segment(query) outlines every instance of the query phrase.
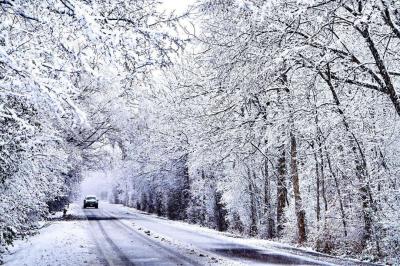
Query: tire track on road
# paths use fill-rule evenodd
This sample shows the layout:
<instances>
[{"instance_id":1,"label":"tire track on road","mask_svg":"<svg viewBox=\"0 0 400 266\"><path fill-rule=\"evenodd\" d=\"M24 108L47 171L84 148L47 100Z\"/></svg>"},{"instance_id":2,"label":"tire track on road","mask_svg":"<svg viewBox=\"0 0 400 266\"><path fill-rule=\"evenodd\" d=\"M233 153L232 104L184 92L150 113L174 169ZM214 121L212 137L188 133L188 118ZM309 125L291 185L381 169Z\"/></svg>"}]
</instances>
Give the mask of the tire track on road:
<instances>
[{"instance_id":1,"label":"tire track on road","mask_svg":"<svg viewBox=\"0 0 400 266\"><path fill-rule=\"evenodd\" d=\"M149 244L157 246L160 249L167 255L173 255L174 257L170 258L178 265L201 265L200 263L168 247L162 244L155 240L149 238L138 232L133 228L127 225L121 221L109 211L104 211L102 212L107 213L110 217L113 217L117 219L109 220L111 221L127 232L133 234Z\"/></svg>"},{"instance_id":2,"label":"tire track on road","mask_svg":"<svg viewBox=\"0 0 400 266\"><path fill-rule=\"evenodd\" d=\"M88 223L88 229L93 240L96 246L97 254L100 254L101 256L100 260L102 265L105 266L112 266L112 264L107 258L97 238L96 238L92 228L91 222L88 218L87 210L83 210L83 214L85 218L85 219Z\"/></svg>"},{"instance_id":3,"label":"tire track on road","mask_svg":"<svg viewBox=\"0 0 400 266\"><path fill-rule=\"evenodd\" d=\"M121 262L125 263L123 264L129 266L133 266L135 265L125 254L115 243L108 235L100 221L97 221L97 224L104 238L109 245L110 245L114 252L116 252L116 253L121 261Z\"/></svg>"},{"instance_id":4,"label":"tire track on road","mask_svg":"<svg viewBox=\"0 0 400 266\"><path fill-rule=\"evenodd\" d=\"M97 219L92 217L89 222L90 223L97 225L104 239L115 253L120 261L125 265L129 266L133 266L135 265L125 254L116 244L109 236L101 223L101 221L102 217L98 215L98 213L94 214L91 210L89 215L96 215L94 216L99 218ZM106 255L104 253L101 245L98 240L98 236L93 233L95 232L92 232L97 248L100 252L105 261L107 266L111 266L115 264L111 262L110 262ZM86 217L88 216L86 212L85 213Z\"/></svg>"}]
</instances>

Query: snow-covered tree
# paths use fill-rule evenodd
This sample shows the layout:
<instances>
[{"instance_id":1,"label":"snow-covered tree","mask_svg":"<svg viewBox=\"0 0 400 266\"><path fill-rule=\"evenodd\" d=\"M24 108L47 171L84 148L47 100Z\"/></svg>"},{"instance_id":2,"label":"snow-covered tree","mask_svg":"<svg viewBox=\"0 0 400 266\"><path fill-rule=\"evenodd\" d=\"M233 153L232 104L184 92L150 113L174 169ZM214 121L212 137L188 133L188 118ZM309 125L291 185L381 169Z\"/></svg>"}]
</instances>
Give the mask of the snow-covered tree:
<instances>
[{"instance_id":1,"label":"snow-covered tree","mask_svg":"<svg viewBox=\"0 0 400 266\"><path fill-rule=\"evenodd\" d=\"M72 196L80 179L81 169L101 167L108 151L105 147L125 140L119 133L129 130L129 121L134 117L135 93L145 82L149 71L170 64L170 55L181 48L183 43L174 33L174 26L178 18L174 15L157 11L159 2L154 0L132 1L84 1L66 0L34 1L0 1L0 218L0 246L11 242L17 234L22 234L33 227L48 211L46 203L59 195Z\"/></svg>"}]
</instances>

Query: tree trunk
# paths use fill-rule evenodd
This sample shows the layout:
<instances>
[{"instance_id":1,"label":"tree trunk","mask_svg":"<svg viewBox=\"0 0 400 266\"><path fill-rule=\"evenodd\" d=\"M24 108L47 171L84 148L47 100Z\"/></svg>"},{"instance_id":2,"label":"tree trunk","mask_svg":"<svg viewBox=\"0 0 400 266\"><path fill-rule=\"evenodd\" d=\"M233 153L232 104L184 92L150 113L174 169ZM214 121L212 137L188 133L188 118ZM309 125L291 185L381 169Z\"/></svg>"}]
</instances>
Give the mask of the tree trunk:
<instances>
[{"instance_id":1,"label":"tree trunk","mask_svg":"<svg viewBox=\"0 0 400 266\"><path fill-rule=\"evenodd\" d=\"M338 195L342 221L344 232L344 236L347 236L347 226L346 217L344 209L343 203L340 186L339 183L336 173L333 171L329 155L326 152L327 161L329 169L333 178L334 178L336 190Z\"/></svg>"},{"instance_id":2,"label":"tree trunk","mask_svg":"<svg viewBox=\"0 0 400 266\"><path fill-rule=\"evenodd\" d=\"M393 82L385 64L375 44L370 35L370 33L367 25L362 25L365 26L361 29L357 27L356 28L364 38L373 57L376 65L383 80L386 86L385 90L386 89L390 99L398 115L400 116L400 99Z\"/></svg>"},{"instance_id":3,"label":"tree trunk","mask_svg":"<svg viewBox=\"0 0 400 266\"><path fill-rule=\"evenodd\" d=\"M181 215L181 219L186 221L188 217L187 212L190 200L190 181L189 170L187 164L187 160L188 155L185 155L183 162L183 166L182 181L182 187L181 208L182 212Z\"/></svg>"},{"instance_id":4,"label":"tree trunk","mask_svg":"<svg viewBox=\"0 0 400 266\"><path fill-rule=\"evenodd\" d=\"M306 241L306 232L305 211L303 208L300 190L300 186L298 170L297 155L297 146L296 139L293 133L290 134L291 140L291 171L293 188L295 200L295 210L297 218L298 236L298 241L300 244Z\"/></svg>"},{"instance_id":5,"label":"tree trunk","mask_svg":"<svg viewBox=\"0 0 400 266\"><path fill-rule=\"evenodd\" d=\"M316 212L317 220L319 223L320 219L320 209L321 211L320 204L320 169L319 162L317 156L317 151L315 148L315 142L314 144L314 157L315 163L316 181L316 193L317 191L316 202L317 206L316 207Z\"/></svg>"},{"instance_id":6,"label":"tree trunk","mask_svg":"<svg viewBox=\"0 0 400 266\"><path fill-rule=\"evenodd\" d=\"M257 236L258 232L257 219L257 209L255 195L255 190L254 185L252 180L252 176L249 168L248 172L249 182L248 190L249 188L250 200L250 209L251 213L250 220L251 218L250 232L250 236Z\"/></svg>"},{"instance_id":7,"label":"tree trunk","mask_svg":"<svg viewBox=\"0 0 400 266\"><path fill-rule=\"evenodd\" d=\"M282 151L281 156L278 161L278 166L277 189L277 234L280 238L281 237L283 232L284 226L284 224L286 221L284 213L284 210L286 206L287 191L286 186L286 156L284 148L282 145L281 149Z\"/></svg>"},{"instance_id":8,"label":"tree trunk","mask_svg":"<svg viewBox=\"0 0 400 266\"><path fill-rule=\"evenodd\" d=\"M373 203L371 193L367 179L367 175L366 163L363 151L355 136L351 131L343 111L338 97L331 79L330 68L328 64L327 68L327 72L324 74L320 73L322 78L326 81L331 92L336 105L337 109L339 113L342 117L342 121L346 131L349 137L351 150L354 155L354 160L356 171L356 176L360 183L359 193L360 195L364 221L364 242L371 238L372 230L372 209Z\"/></svg>"},{"instance_id":9,"label":"tree trunk","mask_svg":"<svg viewBox=\"0 0 400 266\"><path fill-rule=\"evenodd\" d=\"M222 193L218 191L215 188L214 192L215 204L214 215L216 218L216 227L218 231L226 231L228 227L226 220L227 210L226 212L225 206L222 201Z\"/></svg>"},{"instance_id":10,"label":"tree trunk","mask_svg":"<svg viewBox=\"0 0 400 266\"><path fill-rule=\"evenodd\" d=\"M275 224L274 219L272 215L272 201L271 197L270 184L268 166L268 161L266 158L264 161L263 173L264 177L264 215L266 230L266 238L271 238L275 237Z\"/></svg>"},{"instance_id":11,"label":"tree trunk","mask_svg":"<svg viewBox=\"0 0 400 266\"><path fill-rule=\"evenodd\" d=\"M324 166L324 159L322 149L322 143L321 136L319 136L318 141L318 149L321 162L320 165L320 175L321 179L322 195L323 200L324 204L324 208L325 214L328 210L328 203L326 195L326 188Z\"/></svg>"}]
</instances>

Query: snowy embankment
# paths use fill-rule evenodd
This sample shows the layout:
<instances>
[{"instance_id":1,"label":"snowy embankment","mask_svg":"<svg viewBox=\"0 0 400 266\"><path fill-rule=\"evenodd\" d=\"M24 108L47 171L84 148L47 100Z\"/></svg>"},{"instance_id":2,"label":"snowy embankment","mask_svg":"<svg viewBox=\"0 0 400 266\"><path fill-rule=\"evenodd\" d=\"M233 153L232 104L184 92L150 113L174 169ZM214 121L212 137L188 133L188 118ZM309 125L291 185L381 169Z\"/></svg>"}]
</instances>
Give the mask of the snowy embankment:
<instances>
[{"instance_id":1,"label":"snowy embankment","mask_svg":"<svg viewBox=\"0 0 400 266\"><path fill-rule=\"evenodd\" d=\"M79 221L62 221L46 222L39 233L25 240L16 240L14 246L10 248L4 258L5 265L25 266L36 265L97 265L98 260L95 253L92 252L95 245L88 232L88 221L81 220ZM79 206L71 203L69 211L72 214L81 214L82 212ZM50 218L61 218L60 212Z\"/></svg>"}]
</instances>

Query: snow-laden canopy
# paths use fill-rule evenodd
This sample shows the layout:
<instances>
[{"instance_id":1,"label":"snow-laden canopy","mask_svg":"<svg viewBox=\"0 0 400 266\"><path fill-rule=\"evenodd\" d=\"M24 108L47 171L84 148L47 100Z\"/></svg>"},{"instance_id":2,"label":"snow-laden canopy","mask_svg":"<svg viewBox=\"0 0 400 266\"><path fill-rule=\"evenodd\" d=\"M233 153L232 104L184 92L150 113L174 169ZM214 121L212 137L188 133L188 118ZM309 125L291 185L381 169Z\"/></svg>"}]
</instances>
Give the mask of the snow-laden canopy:
<instances>
[{"instance_id":1,"label":"snow-laden canopy","mask_svg":"<svg viewBox=\"0 0 400 266\"><path fill-rule=\"evenodd\" d=\"M400 124L400 2L396 0L346 0L342 1L312 0L303 1L293 0L198 0L187 15L162 13L157 0L80 1L75 0L23 1L0 1L0 245L10 241L15 235L31 228L47 211L46 202L60 195L73 195L84 171L104 170L112 181L106 183L110 200L169 217L247 235L298 243L329 253L351 253L395 264L399 262L400 218L399 172Z\"/></svg>"}]
</instances>

